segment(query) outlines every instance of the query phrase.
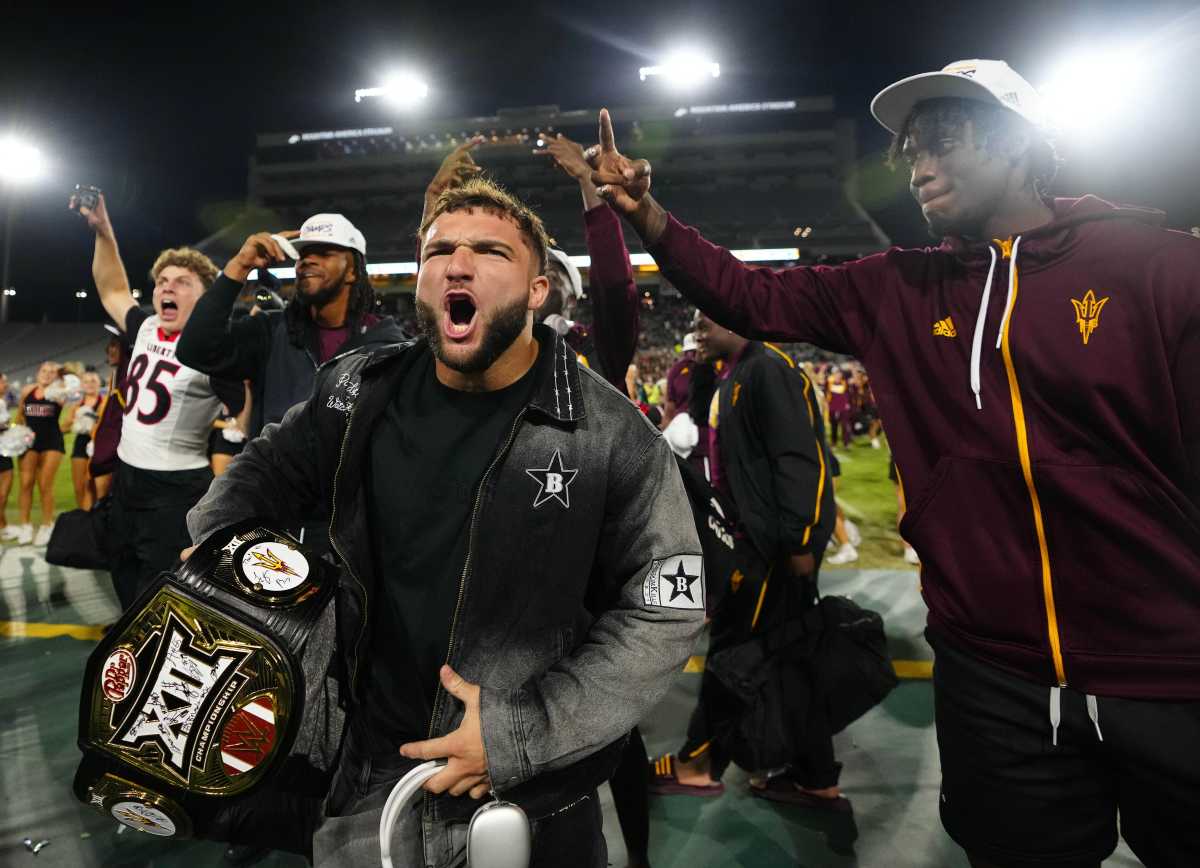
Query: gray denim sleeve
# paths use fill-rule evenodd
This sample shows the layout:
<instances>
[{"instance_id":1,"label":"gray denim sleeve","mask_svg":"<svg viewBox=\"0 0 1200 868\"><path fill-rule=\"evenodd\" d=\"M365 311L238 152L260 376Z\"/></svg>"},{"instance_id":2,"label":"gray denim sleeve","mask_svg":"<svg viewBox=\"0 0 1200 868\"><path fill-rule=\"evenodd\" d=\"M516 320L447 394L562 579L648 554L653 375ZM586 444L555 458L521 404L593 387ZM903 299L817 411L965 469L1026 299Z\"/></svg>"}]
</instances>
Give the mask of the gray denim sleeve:
<instances>
[{"instance_id":1,"label":"gray denim sleeve","mask_svg":"<svg viewBox=\"0 0 1200 868\"><path fill-rule=\"evenodd\" d=\"M701 550L690 509L676 463L665 441L656 434L612 484L593 579L614 588L614 603L595 620L581 645L545 672L512 691L481 687L482 728L491 779L497 790L508 789L545 772L569 766L620 738L656 705L685 664L702 629L705 612ZM667 587L686 586L672 599Z\"/></svg>"},{"instance_id":2,"label":"gray denim sleeve","mask_svg":"<svg viewBox=\"0 0 1200 868\"><path fill-rule=\"evenodd\" d=\"M312 513L320 498L316 435L310 401L292 407L280 423L265 426L260 436L251 441L223 475L215 478L206 494L187 515L187 525L193 544L197 544L216 531L250 518L292 523Z\"/></svg>"}]
</instances>

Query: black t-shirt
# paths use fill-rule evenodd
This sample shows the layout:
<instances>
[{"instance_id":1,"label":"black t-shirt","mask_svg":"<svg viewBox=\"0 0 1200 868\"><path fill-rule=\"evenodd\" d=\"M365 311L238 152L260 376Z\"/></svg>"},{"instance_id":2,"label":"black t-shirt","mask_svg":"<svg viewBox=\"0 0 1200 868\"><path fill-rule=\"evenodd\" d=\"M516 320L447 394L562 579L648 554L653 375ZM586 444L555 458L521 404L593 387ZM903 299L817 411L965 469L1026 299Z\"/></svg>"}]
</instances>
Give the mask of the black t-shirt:
<instances>
[{"instance_id":1,"label":"black t-shirt","mask_svg":"<svg viewBox=\"0 0 1200 868\"><path fill-rule=\"evenodd\" d=\"M372 434L367 487L369 525L378 582L372 614L372 640L368 650L363 712L355 726L372 755L393 754L400 744L427 738L440 668L444 663L467 550L470 518L480 480L506 438L514 420L531 395L534 366L521 380L502 390L482 393L454 390L437 381L432 354L426 353L402 382Z\"/></svg>"}]
</instances>

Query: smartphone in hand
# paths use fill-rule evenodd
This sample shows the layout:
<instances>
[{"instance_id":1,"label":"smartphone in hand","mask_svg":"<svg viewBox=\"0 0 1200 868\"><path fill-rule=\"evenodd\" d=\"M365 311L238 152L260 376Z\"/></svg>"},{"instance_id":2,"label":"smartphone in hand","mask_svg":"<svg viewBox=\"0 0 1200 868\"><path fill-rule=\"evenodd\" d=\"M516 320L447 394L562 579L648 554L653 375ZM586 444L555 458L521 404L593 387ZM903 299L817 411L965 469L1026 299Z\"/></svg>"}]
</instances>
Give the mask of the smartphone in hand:
<instances>
[{"instance_id":1,"label":"smartphone in hand","mask_svg":"<svg viewBox=\"0 0 1200 868\"><path fill-rule=\"evenodd\" d=\"M83 207L94 210L98 204L102 191L98 188L93 186L77 184L69 201L69 209L77 211Z\"/></svg>"}]
</instances>

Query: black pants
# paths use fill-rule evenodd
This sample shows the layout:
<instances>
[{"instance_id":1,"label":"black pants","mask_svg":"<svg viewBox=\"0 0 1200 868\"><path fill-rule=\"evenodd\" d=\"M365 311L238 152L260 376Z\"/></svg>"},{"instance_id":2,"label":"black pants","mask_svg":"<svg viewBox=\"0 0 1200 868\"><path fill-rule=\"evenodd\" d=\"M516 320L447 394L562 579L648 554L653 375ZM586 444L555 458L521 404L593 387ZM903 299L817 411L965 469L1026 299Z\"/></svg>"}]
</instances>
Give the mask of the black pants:
<instances>
[{"instance_id":1,"label":"black pants","mask_svg":"<svg viewBox=\"0 0 1200 868\"><path fill-rule=\"evenodd\" d=\"M816 603L817 583L820 559L818 554L816 568L809 579L798 579L788 574L786 561L777 562L761 581L745 580L734 593L729 593L714 616L708 654L710 658L722 649L744 642L752 637L799 617ZM710 775L719 781L731 761L722 745L722 735L732 726L743 707L742 702L706 669L702 679L698 700L689 722L687 740L678 753L680 761L690 761L706 754L710 757ZM837 785L841 766L835 761L830 725L821 710L823 703L816 701L817 681L808 671L810 694L814 699L806 719L805 731L796 739L802 747L789 765L790 775L802 786L813 790Z\"/></svg>"},{"instance_id":2,"label":"black pants","mask_svg":"<svg viewBox=\"0 0 1200 868\"><path fill-rule=\"evenodd\" d=\"M928 638L936 653L934 679L937 734L943 775L940 809L943 823L950 836L971 855L1003 868L1033 868L1039 866L1094 868L1116 848L1118 823L1129 846L1148 868L1181 868L1200 864L1200 702L1138 700L1088 696L1066 687L1058 695L1062 715L1056 732L1050 721L1051 687L1024 680L972 656L929 631Z\"/></svg>"},{"instance_id":3,"label":"black pants","mask_svg":"<svg viewBox=\"0 0 1200 868\"><path fill-rule=\"evenodd\" d=\"M648 864L649 827L648 804L648 770L646 749L639 729L635 727L631 732L617 768L610 779L610 786L621 832L631 866Z\"/></svg>"},{"instance_id":4,"label":"black pants","mask_svg":"<svg viewBox=\"0 0 1200 868\"><path fill-rule=\"evenodd\" d=\"M128 609L160 572L171 569L178 562L181 551L192 544L186 526L186 514L204 494L212 480L211 471L206 468L159 475L148 485L142 475L123 466L116 476L110 520L110 531L113 542L112 575L115 590L123 610ZM169 477L171 484L163 484L160 479Z\"/></svg>"},{"instance_id":5,"label":"black pants","mask_svg":"<svg viewBox=\"0 0 1200 868\"><path fill-rule=\"evenodd\" d=\"M402 757L398 754L372 757L361 751L354 725L349 723L341 757L324 810L325 822L338 822L340 818L349 818L354 825L350 836L361 835L366 846L345 852L371 853L373 861L377 861L379 812L387 795L398 781L420 762ZM545 817L530 817L532 848L529 868L603 868L607 863L607 849L603 833L602 815L597 795L593 792ZM446 822L457 829L449 836L456 840L465 835L465 823ZM463 864L460 856L446 861L457 868ZM353 818L366 816L367 822L359 823Z\"/></svg>"}]
</instances>

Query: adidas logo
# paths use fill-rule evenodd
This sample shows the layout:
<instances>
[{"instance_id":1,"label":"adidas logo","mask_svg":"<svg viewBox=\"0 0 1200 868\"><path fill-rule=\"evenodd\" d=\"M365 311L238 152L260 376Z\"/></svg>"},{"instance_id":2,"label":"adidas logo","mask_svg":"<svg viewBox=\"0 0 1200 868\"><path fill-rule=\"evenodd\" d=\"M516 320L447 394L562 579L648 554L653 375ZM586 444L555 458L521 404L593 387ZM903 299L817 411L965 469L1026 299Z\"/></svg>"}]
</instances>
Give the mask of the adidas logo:
<instances>
[{"instance_id":1,"label":"adidas logo","mask_svg":"<svg viewBox=\"0 0 1200 868\"><path fill-rule=\"evenodd\" d=\"M957 331L950 317L945 318L937 321L933 324L933 335L949 338L953 338L957 337Z\"/></svg>"}]
</instances>

